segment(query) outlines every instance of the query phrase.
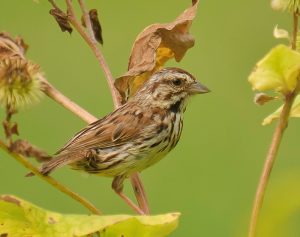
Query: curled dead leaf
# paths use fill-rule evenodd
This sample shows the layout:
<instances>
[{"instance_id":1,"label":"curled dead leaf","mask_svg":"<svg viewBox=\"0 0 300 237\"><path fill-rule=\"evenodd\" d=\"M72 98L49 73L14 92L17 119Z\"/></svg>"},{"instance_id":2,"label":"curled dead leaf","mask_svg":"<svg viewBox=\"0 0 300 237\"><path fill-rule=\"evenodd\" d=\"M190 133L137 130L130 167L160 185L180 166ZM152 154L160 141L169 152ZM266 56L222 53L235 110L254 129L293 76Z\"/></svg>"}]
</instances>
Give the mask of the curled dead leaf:
<instances>
[{"instance_id":1,"label":"curled dead leaf","mask_svg":"<svg viewBox=\"0 0 300 237\"><path fill-rule=\"evenodd\" d=\"M89 12L89 19L90 19L93 32L95 38L99 43L103 45L102 28L99 20L98 13L96 9L91 9ZM87 27L86 26L85 20L83 14L81 17L81 23L83 27Z\"/></svg>"},{"instance_id":2,"label":"curled dead leaf","mask_svg":"<svg viewBox=\"0 0 300 237\"><path fill-rule=\"evenodd\" d=\"M11 129L11 133L17 135L19 135L18 126L18 124L17 123L13 123Z\"/></svg>"},{"instance_id":3,"label":"curled dead leaf","mask_svg":"<svg viewBox=\"0 0 300 237\"><path fill-rule=\"evenodd\" d=\"M28 47L28 46L21 37L17 37L16 39L13 39L9 34L5 32L1 32L0 35L0 60L2 60L8 58L24 58L24 55Z\"/></svg>"},{"instance_id":4,"label":"curled dead leaf","mask_svg":"<svg viewBox=\"0 0 300 237\"><path fill-rule=\"evenodd\" d=\"M102 28L98 17L98 13L96 9L91 9L88 14L89 14L89 18L91 23L93 33L96 40L102 45L103 45ZM86 24L84 16L82 16L81 19L81 23L83 27L86 27Z\"/></svg>"},{"instance_id":5,"label":"curled dead leaf","mask_svg":"<svg viewBox=\"0 0 300 237\"><path fill-rule=\"evenodd\" d=\"M51 9L49 12L54 18L58 24L62 32L69 31L67 32L71 34L73 30L69 22L67 14L63 12L63 11L58 8L53 8L55 9Z\"/></svg>"},{"instance_id":6,"label":"curled dead leaf","mask_svg":"<svg viewBox=\"0 0 300 237\"><path fill-rule=\"evenodd\" d=\"M129 60L128 69L127 73L116 79L115 84L123 99L123 103L126 102L129 97L133 96L136 92L153 73L161 69L167 60L174 58L178 62L183 58L187 50L194 46L194 37L189 33L189 29L195 16L197 11L198 1L194 0L192 6L188 8L172 22L163 24L153 24L144 29L137 37L134 43Z\"/></svg>"},{"instance_id":7,"label":"curled dead leaf","mask_svg":"<svg viewBox=\"0 0 300 237\"><path fill-rule=\"evenodd\" d=\"M19 139L19 140L16 141L11 145L10 150L14 152L22 155L26 157L33 157L39 162L43 162L48 161L52 158L47 153L42 150L31 144L27 141Z\"/></svg>"},{"instance_id":8,"label":"curled dead leaf","mask_svg":"<svg viewBox=\"0 0 300 237\"><path fill-rule=\"evenodd\" d=\"M91 9L89 12L89 17L92 25L92 29L96 40L102 45L103 45L102 28L98 17L98 13L96 9Z\"/></svg>"}]
</instances>

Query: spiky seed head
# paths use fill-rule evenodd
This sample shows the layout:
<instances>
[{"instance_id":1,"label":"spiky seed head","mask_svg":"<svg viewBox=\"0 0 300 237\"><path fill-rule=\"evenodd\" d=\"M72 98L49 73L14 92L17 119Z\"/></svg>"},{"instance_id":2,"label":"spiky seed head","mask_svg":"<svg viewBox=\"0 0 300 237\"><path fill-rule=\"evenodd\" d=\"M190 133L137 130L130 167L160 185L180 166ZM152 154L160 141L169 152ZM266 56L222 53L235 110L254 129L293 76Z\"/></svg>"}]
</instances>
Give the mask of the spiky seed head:
<instances>
[{"instance_id":1,"label":"spiky seed head","mask_svg":"<svg viewBox=\"0 0 300 237\"><path fill-rule=\"evenodd\" d=\"M14 108L19 108L37 102L41 98L42 94L41 87L42 87L41 82L38 77L40 71L38 65L20 58L11 60L7 59L0 61L0 104L4 107L8 105Z\"/></svg>"},{"instance_id":2,"label":"spiky seed head","mask_svg":"<svg viewBox=\"0 0 300 237\"><path fill-rule=\"evenodd\" d=\"M38 101L43 95L42 90L42 84L39 79L39 75L41 74L39 65L35 64L28 60L24 57L24 53L26 50L26 46L23 41L19 39L15 40L6 34L0 33L0 105L5 107L8 106L18 109L18 108L26 106Z\"/></svg>"}]
</instances>

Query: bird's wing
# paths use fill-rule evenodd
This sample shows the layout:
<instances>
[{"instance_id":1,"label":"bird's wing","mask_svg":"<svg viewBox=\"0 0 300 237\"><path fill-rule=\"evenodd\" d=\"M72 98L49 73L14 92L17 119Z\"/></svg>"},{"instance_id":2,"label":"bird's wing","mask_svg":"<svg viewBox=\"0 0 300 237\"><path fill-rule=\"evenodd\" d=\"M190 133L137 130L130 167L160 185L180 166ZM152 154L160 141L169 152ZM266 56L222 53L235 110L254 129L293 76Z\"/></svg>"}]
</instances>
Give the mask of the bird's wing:
<instances>
[{"instance_id":1,"label":"bird's wing","mask_svg":"<svg viewBox=\"0 0 300 237\"><path fill-rule=\"evenodd\" d=\"M149 109L147 110L142 110L139 106L127 103L127 104L121 107L112 113L88 126L75 135L63 148L57 152L55 158L43 164L39 171L46 176L55 169L82 159L87 156L91 149L98 148L98 149L117 146L141 139L142 140L157 136L157 132L160 126L155 120L152 115L163 111L159 111L155 112Z\"/></svg>"},{"instance_id":2,"label":"bird's wing","mask_svg":"<svg viewBox=\"0 0 300 237\"><path fill-rule=\"evenodd\" d=\"M149 113L145 112L142 112L140 108L136 106L131 106L130 110L127 106L124 106L103 118L91 124L87 127L75 135L62 149L57 152L57 155L60 155L68 153L73 153L77 151L81 151L88 150L95 147L100 148L112 147L124 144L141 136L148 136L144 133L146 128L148 135L152 135L151 130L155 128L154 121L149 117Z\"/></svg>"}]
</instances>

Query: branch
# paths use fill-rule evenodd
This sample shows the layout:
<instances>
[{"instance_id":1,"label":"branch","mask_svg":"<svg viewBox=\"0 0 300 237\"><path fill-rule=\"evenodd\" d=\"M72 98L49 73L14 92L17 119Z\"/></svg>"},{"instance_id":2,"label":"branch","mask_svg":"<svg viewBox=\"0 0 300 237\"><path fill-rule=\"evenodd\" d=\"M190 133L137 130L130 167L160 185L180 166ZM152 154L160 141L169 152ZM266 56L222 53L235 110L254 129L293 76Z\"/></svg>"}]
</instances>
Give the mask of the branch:
<instances>
[{"instance_id":1,"label":"branch","mask_svg":"<svg viewBox=\"0 0 300 237\"><path fill-rule=\"evenodd\" d=\"M271 144L269 148L265 162L259 182L257 188L252 210L248 234L248 237L255 237L256 232L257 228L257 224L260 213L262 207L265 194L267 186L274 163L281 143L284 132L287 128L289 116L293 103L299 91L300 87L300 80L298 77L298 83L294 91L286 96L284 105L280 115L279 120L276 127L273 135ZM293 50L297 49L296 48L296 44L298 29L298 12L295 12L293 16L293 33L291 45Z\"/></svg>"},{"instance_id":2,"label":"branch","mask_svg":"<svg viewBox=\"0 0 300 237\"><path fill-rule=\"evenodd\" d=\"M48 82L46 78L41 74L37 75L42 82L43 84L43 92L52 99L70 111L76 115L84 121L88 123L91 123L97 120L97 118L85 110L75 103L65 96Z\"/></svg>"},{"instance_id":3,"label":"branch","mask_svg":"<svg viewBox=\"0 0 300 237\"><path fill-rule=\"evenodd\" d=\"M80 203L88 209L94 214L100 215L101 213L95 206L85 199L78 194L74 192L68 188L51 177L42 175L36 167L31 164L26 158L21 155L18 154L10 151L3 141L0 140L0 147L11 156L34 174L48 183L57 189L66 194L72 198Z\"/></svg>"},{"instance_id":4,"label":"branch","mask_svg":"<svg viewBox=\"0 0 300 237\"><path fill-rule=\"evenodd\" d=\"M144 214L149 215L150 213L149 205L148 202L145 190L139 174L137 171L136 173L134 173L130 176L130 180L135 194L136 198L141 209L143 210Z\"/></svg>"},{"instance_id":5,"label":"branch","mask_svg":"<svg viewBox=\"0 0 300 237\"><path fill-rule=\"evenodd\" d=\"M96 57L101 68L102 68L107 80L108 85L112 95L113 102L116 108L121 105L120 104L120 96L114 85L114 79L104 58L101 51L100 50L94 37L93 33L92 31L90 36L85 30L81 24L77 19L76 16L71 0L66 0L66 2L68 10L68 18L70 22L90 47ZM79 0L80 4L82 10L83 8L83 15L87 12L83 2ZM91 23L89 17L85 16L85 23L88 27Z\"/></svg>"},{"instance_id":6,"label":"branch","mask_svg":"<svg viewBox=\"0 0 300 237\"><path fill-rule=\"evenodd\" d=\"M84 20L87 30L89 36L91 41L92 42L94 46L98 48L97 45L97 41L96 41L92 27L92 25L89 14L87 10L83 1L82 0L78 0L80 7L81 8ZM114 79L107 74L106 76L108 80L112 80Z\"/></svg>"}]
</instances>

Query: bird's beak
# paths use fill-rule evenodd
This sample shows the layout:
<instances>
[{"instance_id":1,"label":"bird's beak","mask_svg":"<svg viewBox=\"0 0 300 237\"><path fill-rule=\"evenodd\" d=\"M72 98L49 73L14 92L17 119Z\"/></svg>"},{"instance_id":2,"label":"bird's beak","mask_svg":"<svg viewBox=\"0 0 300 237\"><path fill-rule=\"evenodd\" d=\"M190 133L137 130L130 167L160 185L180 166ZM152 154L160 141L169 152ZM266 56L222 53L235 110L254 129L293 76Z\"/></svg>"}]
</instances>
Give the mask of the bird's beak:
<instances>
[{"instance_id":1,"label":"bird's beak","mask_svg":"<svg viewBox=\"0 0 300 237\"><path fill-rule=\"evenodd\" d=\"M200 83L201 82L195 81L189 88L189 92L191 95L196 94L201 94L210 92L210 90L205 86Z\"/></svg>"}]
</instances>

